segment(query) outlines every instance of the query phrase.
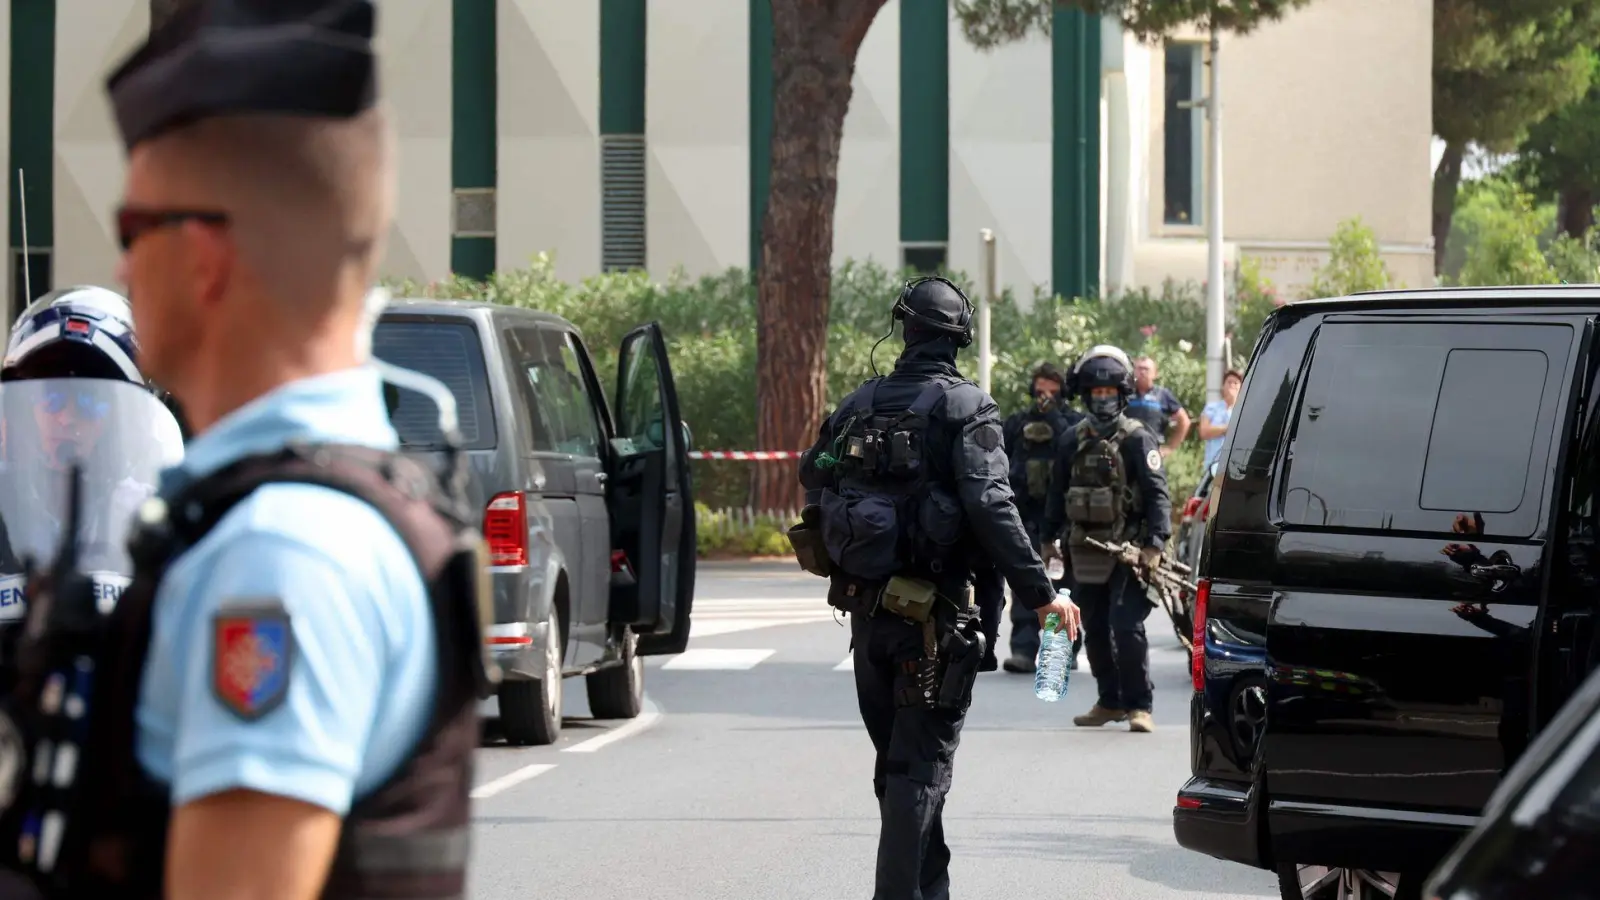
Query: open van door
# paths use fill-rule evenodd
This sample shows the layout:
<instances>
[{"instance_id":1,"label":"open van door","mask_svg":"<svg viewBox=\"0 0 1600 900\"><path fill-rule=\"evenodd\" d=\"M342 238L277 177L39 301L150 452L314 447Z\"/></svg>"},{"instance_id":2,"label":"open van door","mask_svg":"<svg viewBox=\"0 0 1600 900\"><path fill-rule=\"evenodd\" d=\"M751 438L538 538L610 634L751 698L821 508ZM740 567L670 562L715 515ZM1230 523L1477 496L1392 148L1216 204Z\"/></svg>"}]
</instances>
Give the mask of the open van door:
<instances>
[{"instance_id":1,"label":"open van door","mask_svg":"<svg viewBox=\"0 0 1600 900\"><path fill-rule=\"evenodd\" d=\"M628 566L632 577L613 577L609 620L630 625L639 636L637 651L641 656L682 653L688 642L696 560L695 519L687 441L660 324L651 322L627 333L619 349L615 425L608 461L607 500L611 520L612 547L625 556L613 560L613 567Z\"/></svg>"}]
</instances>

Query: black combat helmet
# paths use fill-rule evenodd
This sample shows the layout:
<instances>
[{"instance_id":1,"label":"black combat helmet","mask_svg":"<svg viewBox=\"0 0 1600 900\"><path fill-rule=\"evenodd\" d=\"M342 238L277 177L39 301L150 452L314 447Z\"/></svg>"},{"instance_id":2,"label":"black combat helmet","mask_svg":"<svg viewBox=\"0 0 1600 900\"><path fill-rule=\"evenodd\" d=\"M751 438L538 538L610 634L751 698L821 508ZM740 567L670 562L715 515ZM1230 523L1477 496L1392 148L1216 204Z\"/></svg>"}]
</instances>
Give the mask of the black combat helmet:
<instances>
[{"instance_id":1,"label":"black combat helmet","mask_svg":"<svg viewBox=\"0 0 1600 900\"><path fill-rule=\"evenodd\" d=\"M957 347L968 347L972 340L972 320L974 309L966 296L953 282L941 277L924 277L907 282L893 310L893 319L903 322L903 331L906 342L912 344L947 336L954 340Z\"/></svg>"},{"instance_id":2,"label":"black combat helmet","mask_svg":"<svg viewBox=\"0 0 1600 900\"><path fill-rule=\"evenodd\" d=\"M1134 390L1133 372L1131 362L1123 351L1113 345L1097 345L1089 350L1076 364L1070 377L1069 389L1072 394L1082 397L1086 409L1097 419L1103 422L1114 420L1125 408ZM1113 387L1118 389L1114 404L1097 403L1089 396L1096 387Z\"/></svg>"}]
</instances>

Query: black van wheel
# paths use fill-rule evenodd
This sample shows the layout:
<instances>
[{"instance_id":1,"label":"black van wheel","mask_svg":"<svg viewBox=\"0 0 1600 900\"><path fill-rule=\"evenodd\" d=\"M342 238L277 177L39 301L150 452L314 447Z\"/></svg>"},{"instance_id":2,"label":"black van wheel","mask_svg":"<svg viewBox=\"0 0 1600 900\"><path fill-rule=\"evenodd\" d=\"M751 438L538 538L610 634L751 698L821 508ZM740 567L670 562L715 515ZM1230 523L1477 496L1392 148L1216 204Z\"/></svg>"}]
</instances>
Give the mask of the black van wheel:
<instances>
[{"instance_id":1,"label":"black van wheel","mask_svg":"<svg viewBox=\"0 0 1600 900\"><path fill-rule=\"evenodd\" d=\"M1281 900L1416 900L1419 896L1420 879L1393 873L1366 870L1283 864L1277 870Z\"/></svg>"},{"instance_id":2,"label":"black van wheel","mask_svg":"<svg viewBox=\"0 0 1600 900\"><path fill-rule=\"evenodd\" d=\"M621 665L599 671L586 676L586 686L591 714L598 719L633 719L642 712L644 671L642 658L636 654L637 635L629 628L623 638L623 660Z\"/></svg>"},{"instance_id":3,"label":"black van wheel","mask_svg":"<svg viewBox=\"0 0 1600 900\"><path fill-rule=\"evenodd\" d=\"M499 705L501 732L512 745L549 745L559 737L562 721L562 670L564 654L562 645L559 613L552 604L547 624L547 642L543 677L539 679L504 681L499 688Z\"/></svg>"}]
</instances>

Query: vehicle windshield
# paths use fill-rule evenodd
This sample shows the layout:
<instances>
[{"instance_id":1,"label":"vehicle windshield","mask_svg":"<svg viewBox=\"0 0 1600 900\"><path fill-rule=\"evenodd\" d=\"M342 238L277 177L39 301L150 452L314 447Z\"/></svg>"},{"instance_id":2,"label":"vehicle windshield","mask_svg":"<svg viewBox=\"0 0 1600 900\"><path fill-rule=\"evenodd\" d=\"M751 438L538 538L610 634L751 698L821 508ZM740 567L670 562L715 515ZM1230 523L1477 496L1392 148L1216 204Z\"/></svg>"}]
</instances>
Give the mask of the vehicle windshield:
<instances>
[{"instance_id":1,"label":"vehicle windshield","mask_svg":"<svg viewBox=\"0 0 1600 900\"><path fill-rule=\"evenodd\" d=\"M29 557L44 565L56 555L68 517L68 472L73 463L82 467L82 518L78 537L82 570L131 576L132 568L125 546L138 506L156 491L160 471L183 460L182 432L170 411L151 393L127 382L75 378L16 381L0 384L0 573L18 573Z\"/></svg>"}]
</instances>

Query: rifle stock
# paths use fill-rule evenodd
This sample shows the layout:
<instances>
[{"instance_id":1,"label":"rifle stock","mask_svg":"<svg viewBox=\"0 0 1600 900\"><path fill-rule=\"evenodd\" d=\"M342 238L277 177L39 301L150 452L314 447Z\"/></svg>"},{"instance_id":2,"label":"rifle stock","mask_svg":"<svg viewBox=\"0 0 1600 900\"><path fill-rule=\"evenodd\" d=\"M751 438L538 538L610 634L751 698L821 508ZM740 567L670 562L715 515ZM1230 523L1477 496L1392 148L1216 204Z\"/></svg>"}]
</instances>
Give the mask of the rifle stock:
<instances>
[{"instance_id":1,"label":"rifle stock","mask_svg":"<svg viewBox=\"0 0 1600 900\"><path fill-rule=\"evenodd\" d=\"M1195 591L1197 586L1183 577L1192 574L1190 567L1183 563L1167 559L1160 565L1146 570L1142 563L1139 548L1128 542L1105 542L1091 537L1084 540L1086 544L1116 557L1118 561L1129 566L1141 582L1173 590Z\"/></svg>"}]
</instances>

